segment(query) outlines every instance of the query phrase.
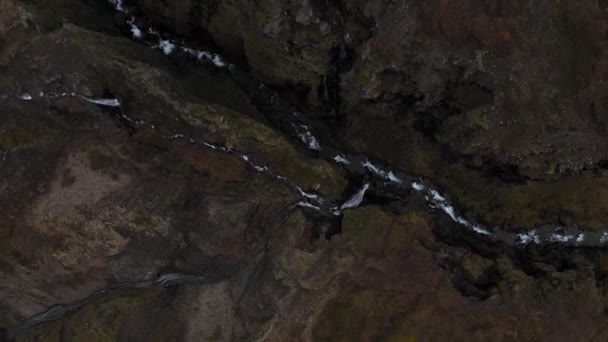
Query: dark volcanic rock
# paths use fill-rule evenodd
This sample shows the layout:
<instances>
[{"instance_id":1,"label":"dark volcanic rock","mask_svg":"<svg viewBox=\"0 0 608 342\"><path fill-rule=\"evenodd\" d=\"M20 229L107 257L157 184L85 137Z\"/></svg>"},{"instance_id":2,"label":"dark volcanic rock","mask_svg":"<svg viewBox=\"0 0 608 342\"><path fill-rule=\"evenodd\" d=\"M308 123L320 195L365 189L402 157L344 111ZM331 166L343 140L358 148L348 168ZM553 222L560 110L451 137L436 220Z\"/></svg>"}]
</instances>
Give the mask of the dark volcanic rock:
<instances>
[{"instance_id":1,"label":"dark volcanic rock","mask_svg":"<svg viewBox=\"0 0 608 342\"><path fill-rule=\"evenodd\" d=\"M474 155L517 166L524 175L543 178L545 173L578 171L606 159L602 99L602 58L605 38L602 8L594 1L567 3L508 1L409 1L401 2L379 1L365 2L319 1L235 1L223 2L179 1L168 4L156 1L138 0L139 8L156 22L181 34L198 37L196 29L202 29L215 44L237 56L239 49L248 66L274 84L303 83L309 86L311 95L320 87L327 86L327 78L333 72L339 73L339 93L346 115L356 115L358 104L390 98L412 98L411 110L428 116L439 107L448 105L450 116L441 117L436 137L458 154ZM406 115L408 109L394 110L393 115ZM349 58L348 69L335 66Z\"/></svg>"},{"instance_id":2,"label":"dark volcanic rock","mask_svg":"<svg viewBox=\"0 0 608 342\"><path fill-rule=\"evenodd\" d=\"M595 207L605 199L592 193L593 188L604 187L604 179L588 183L589 173L601 170L607 156L603 99L605 21L604 8L595 1L562 2L512 1L345 1L179 1L168 4L157 1L140 0L132 2L154 22L183 35L211 42L271 85L293 87L305 101L299 104L315 110L322 107L323 116L337 118L348 124L339 126L349 147L368 155L372 154L409 173L427 175L450 190L473 215L493 224L535 225L554 221L566 210L580 223L597 228L608 220L603 207L592 214L580 211L579 204L583 201L585 207ZM564 191L561 186L549 183L565 175L574 188ZM505 209L503 213L488 212L485 202ZM508 188L513 180L529 184L513 190ZM544 199L538 192L552 193Z\"/></svg>"},{"instance_id":3,"label":"dark volcanic rock","mask_svg":"<svg viewBox=\"0 0 608 342\"><path fill-rule=\"evenodd\" d=\"M265 341L606 340L606 253L600 248L581 248L577 236L558 235L551 243L502 243L470 228L500 228L505 234L527 232L542 224L589 230L604 228L608 220L608 177L604 171L606 156L605 80L606 19L604 4L593 1L249 1L160 1L0 0L0 341L261 340ZM420 177L426 192L413 192L410 182ZM432 181L450 200L428 190Z\"/></svg>"}]
</instances>

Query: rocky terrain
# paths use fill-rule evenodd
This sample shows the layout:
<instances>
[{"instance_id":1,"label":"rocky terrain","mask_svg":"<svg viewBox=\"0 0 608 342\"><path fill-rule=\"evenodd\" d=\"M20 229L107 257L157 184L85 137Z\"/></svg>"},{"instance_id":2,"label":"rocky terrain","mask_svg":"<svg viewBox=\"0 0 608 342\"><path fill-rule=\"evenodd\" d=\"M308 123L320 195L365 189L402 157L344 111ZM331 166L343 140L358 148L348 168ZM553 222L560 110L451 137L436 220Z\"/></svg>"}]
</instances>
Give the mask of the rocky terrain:
<instances>
[{"instance_id":1,"label":"rocky terrain","mask_svg":"<svg viewBox=\"0 0 608 342\"><path fill-rule=\"evenodd\" d=\"M608 87L608 4L604 1L510 0L341 1L297 0L0 0L0 341L604 341L608 339Z\"/></svg>"}]
</instances>

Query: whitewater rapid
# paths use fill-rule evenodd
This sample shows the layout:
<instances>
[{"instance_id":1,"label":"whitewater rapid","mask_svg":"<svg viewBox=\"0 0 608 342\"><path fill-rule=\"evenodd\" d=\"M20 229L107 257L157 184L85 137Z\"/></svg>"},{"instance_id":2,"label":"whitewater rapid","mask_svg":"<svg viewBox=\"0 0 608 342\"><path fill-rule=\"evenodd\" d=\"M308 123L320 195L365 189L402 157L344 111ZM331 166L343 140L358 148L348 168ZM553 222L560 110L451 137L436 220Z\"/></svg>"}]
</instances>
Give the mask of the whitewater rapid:
<instances>
[{"instance_id":1,"label":"whitewater rapid","mask_svg":"<svg viewBox=\"0 0 608 342\"><path fill-rule=\"evenodd\" d=\"M294 206L333 216L339 216L346 210L356 208L364 203L366 193L373 190L375 186L387 187L416 196L422 197L430 209L440 212L461 227L481 237L511 245L525 246L531 244L558 244L572 246L604 246L608 244L608 229L593 231L586 231L576 227L565 227L561 225L548 225L532 228L520 233L512 233L502 230L498 227L487 227L470 218L465 217L455 206L448 195L443 193L428 179L401 174L397 171L383 167L363 156L354 156L338 151L327 160L352 171L364 173L376 181L363 183L355 192L345 196L346 200L341 203L330 203L315 192L304 189L288 178L275 172L262 162L254 162L254 156L210 143L181 133L162 134L159 130L158 134L168 139L181 139L223 152L237 155L254 169L286 183L302 197ZM235 67L218 54L193 48L175 39L165 38L153 27L141 27L137 25L138 20L130 13L121 0L109 0L115 10L126 15L132 38L143 42L152 48L157 49L168 55L179 53L199 61L206 61L215 67L230 70ZM24 101L33 101L39 98L54 99L68 96L80 98L94 104L117 109L124 120L137 125L157 129L156 125L126 115L118 98L94 98L71 92L55 93L40 92L39 94L22 93L15 98ZM292 135L314 153L326 150L309 125L298 123L292 123ZM2 100L12 96L0 96ZM291 113L294 118L299 114Z\"/></svg>"}]
</instances>

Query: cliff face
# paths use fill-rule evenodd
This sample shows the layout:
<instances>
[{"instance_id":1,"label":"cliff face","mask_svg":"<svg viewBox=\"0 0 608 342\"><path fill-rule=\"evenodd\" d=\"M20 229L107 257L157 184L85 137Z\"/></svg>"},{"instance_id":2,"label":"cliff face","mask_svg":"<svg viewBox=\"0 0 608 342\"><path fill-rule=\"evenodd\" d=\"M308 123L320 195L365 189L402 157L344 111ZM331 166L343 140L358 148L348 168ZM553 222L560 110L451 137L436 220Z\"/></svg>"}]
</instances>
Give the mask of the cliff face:
<instances>
[{"instance_id":1,"label":"cliff face","mask_svg":"<svg viewBox=\"0 0 608 342\"><path fill-rule=\"evenodd\" d=\"M369 102L401 102L399 107L376 115L404 116L408 115L433 116L430 134L454 153L488 159L504 165L514 165L522 175L536 179L547 178L547 174L575 172L595 166L606 158L604 144L605 112L603 83L605 79L606 20L603 6L596 1L561 2L491 1L348 1L225 1L219 2L179 1L168 4L152 0L138 0L137 5L150 18L177 33L199 37L199 29L225 52L239 57L258 75L272 85L305 85L312 99L327 99L346 116L358 115Z\"/></svg>"},{"instance_id":2,"label":"cliff face","mask_svg":"<svg viewBox=\"0 0 608 342\"><path fill-rule=\"evenodd\" d=\"M602 1L296 1L200 0L158 1L0 0L0 328L0 338L22 341L54 340L262 340L359 341L382 340L605 340L606 244L608 240L608 177L604 171L607 151L605 85L608 18Z\"/></svg>"},{"instance_id":3,"label":"cliff face","mask_svg":"<svg viewBox=\"0 0 608 342\"><path fill-rule=\"evenodd\" d=\"M431 175L470 205L473 214L495 224L507 221L526 226L555 220L560 210L573 216L579 223L597 227L607 221L580 212L578 205L582 200L586 207L595 207L601 199L586 200L592 188L605 187L603 180L588 187L589 174L603 168L606 157L605 90L606 21L604 4L593 1L564 2L546 1L360 1L227 1L219 2L183 1L165 5L157 1L140 0L136 3L141 12L170 31L212 42L269 84L299 90L300 105L314 109L322 108L319 115L340 118L350 147L365 154L374 154L413 174ZM546 182L565 177L577 186L563 194L561 184L554 188ZM509 211L509 215L492 214L481 208L488 200ZM528 214L530 204L518 205L522 193L543 208ZM381 120L381 138L365 129ZM501 183L518 182L516 190L497 186L496 179ZM482 189L472 191L479 178L484 178ZM548 201L539 198L539 191L551 193ZM453 173L461 175L458 185L454 181ZM464 169L454 170L454 161Z\"/></svg>"}]
</instances>

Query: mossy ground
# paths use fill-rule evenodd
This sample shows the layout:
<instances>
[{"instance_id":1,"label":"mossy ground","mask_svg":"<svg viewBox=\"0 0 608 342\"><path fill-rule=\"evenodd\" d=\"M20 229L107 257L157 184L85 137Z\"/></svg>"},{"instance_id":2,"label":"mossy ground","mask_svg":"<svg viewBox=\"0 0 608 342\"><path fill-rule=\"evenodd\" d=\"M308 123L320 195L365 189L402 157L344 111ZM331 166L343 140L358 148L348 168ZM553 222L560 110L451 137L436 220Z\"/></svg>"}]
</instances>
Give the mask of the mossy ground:
<instances>
[{"instance_id":1,"label":"mossy ground","mask_svg":"<svg viewBox=\"0 0 608 342\"><path fill-rule=\"evenodd\" d=\"M499 225L514 231L525 229L538 225L557 222L561 219L566 219L593 229L604 229L608 223L608 173L604 172L582 171L578 174L565 176L555 181L541 181L529 180L522 183L504 182L486 174L483 169L474 168L462 161L454 160L455 156L450 156L439 146L431 144L417 132L406 127L395 127L393 133L385 131L387 126L380 122L359 121L355 119L348 133L348 140L351 145L367 154L375 154L379 159L396 161L390 166L410 174L419 175L433 181L454 200L457 207L470 217L490 225ZM412 138L397 138L408 136ZM402 133L411 130L408 134Z\"/></svg>"},{"instance_id":2,"label":"mossy ground","mask_svg":"<svg viewBox=\"0 0 608 342\"><path fill-rule=\"evenodd\" d=\"M367 206L359 209L346 211L342 223L342 234L336 237L336 241L346 243L359 255L397 255L409 249L421 248L416 242L419 237L430 232L430 218L426 213L408 210L397 216L389 215L379 207L373 206Z\"/></svg>"},{"instance_id":3,"label":"mossy ground","mask_svg":"<svg viewBox=\"0 0 608 342\"><path fill-rule=\"evenodd\" d=\"M284 176L295 180L304 187L308 189L318 188L319 192L333 196L338 196L346 185L344 176L338 168L324 161L309 157L295 147L282 135L269 127L247 117L224 108L194 105L187 105L182 115L192 125L200 127L208 127L216 132L223 132L223 137L226 147L249 153L259 158L275 171Z\"/></svg>"},{"instance_id":4,"label":"mossy ground","mask_svg":"<svg viewBox=\"0 0 608 342\"><path fill-rule=\"evenodd\" d=\"M52 143L56 136L57 130L43 121L35 120L27 116L18 116L14 115L12 120L3 120L0 124L0 151L5 153L16 152ZM17 110L16 107L7 106L4 110Z\"/></svg>"}]
</instances>

